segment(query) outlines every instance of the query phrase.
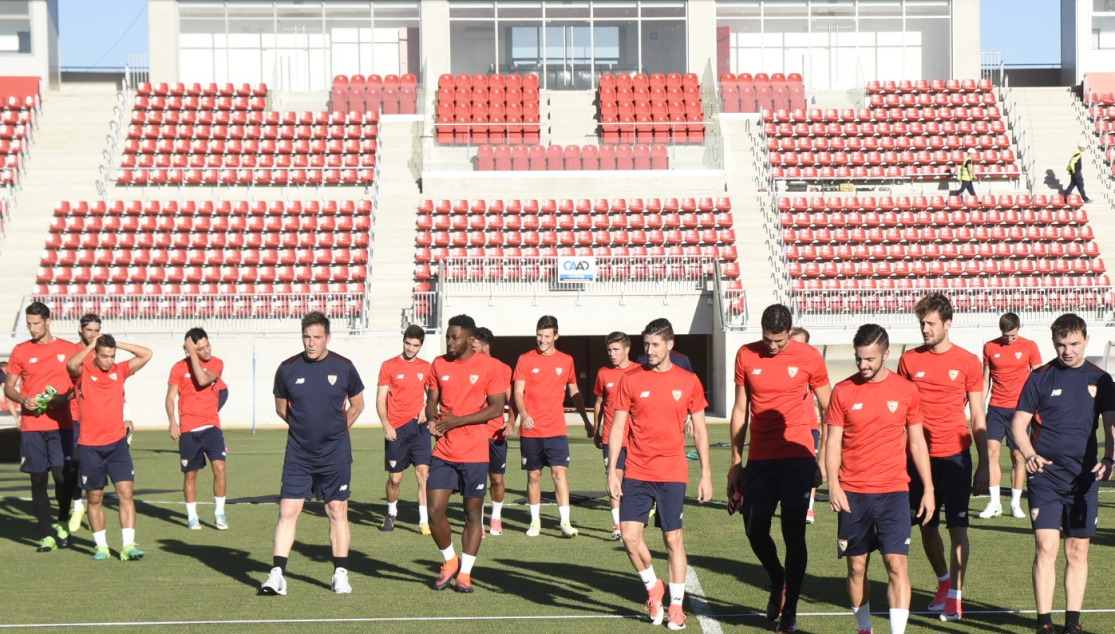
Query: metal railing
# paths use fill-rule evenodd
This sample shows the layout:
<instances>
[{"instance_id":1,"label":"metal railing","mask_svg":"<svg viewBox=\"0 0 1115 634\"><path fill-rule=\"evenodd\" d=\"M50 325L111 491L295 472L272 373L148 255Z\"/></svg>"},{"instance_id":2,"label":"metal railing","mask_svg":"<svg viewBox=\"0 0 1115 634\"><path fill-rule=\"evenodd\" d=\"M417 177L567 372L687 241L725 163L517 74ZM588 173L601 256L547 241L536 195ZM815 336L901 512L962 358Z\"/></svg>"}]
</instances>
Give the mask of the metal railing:
<instances>
[{"instance_id":1,"label":"metal railing","mask_svg":"<svg viewBox=\"0 0 1115 634\"><path fill-rule=\"evenodd\" d=\"M134 55L128 55L128 62L124 69L124 82L128 89L132 91L141 83L150 82L150 61L148 55Z\"/></svg>"},{"instance_id":2,"label":"metal railing","mask_svg":"<svg viewBox=\"0 0 1115 634\"><path fill-rule=\"evenodd\" d=\"M439 312L441 304L439 300L439 293L435 291L415 291L411 308L407 319L410 323L421 326L428 332L436 332L440 326L440 316Z\"/></svg>"},{"instance_id":3,"label":"metal railing","mask_svg":"<svg viewBox=\"0 0 1115 634\"><path fill-rule=\"evenodd\" d=\"M998 99L1012 137L1012 142L1017 148L1017 161L1020 166L1028 193L1033 194L1035 185L1037 179L1034 153L1031 144L1034 135L1028 119L1024 122L1012 90L1009 85L1009 77L1002 73L1001 82L996 89Z\"/></svg>"},{"instance_id":4,"label":"metal railing","mask_svg":"<svg viewBox=\"0 0 1115 634\"><path fill-rule=\"evenodd\" d=\"M1005 69L1000 52L980 52L981 79L990 79L993 85L997 87L1004 85L1005 76Z\"/></svg>"},{"instance_id":5,"label":"metal railing","mask_svg":"<svg viewBox=\"0 0 1115 634\"><path fill-rule=\"evenodd\" d=\"M99 178L96 185L101 198L107 202L112 184L115 182L117 170L120 161L117 157L122 144L127 132L127 123L132 109L131 105L134 92L133 84L129 84L129 75L126 68L125 77L117 94L117 102L114 106L109 133L106 137L106 146L102 153L102 161Z\"/></svg>"}]
</instances>

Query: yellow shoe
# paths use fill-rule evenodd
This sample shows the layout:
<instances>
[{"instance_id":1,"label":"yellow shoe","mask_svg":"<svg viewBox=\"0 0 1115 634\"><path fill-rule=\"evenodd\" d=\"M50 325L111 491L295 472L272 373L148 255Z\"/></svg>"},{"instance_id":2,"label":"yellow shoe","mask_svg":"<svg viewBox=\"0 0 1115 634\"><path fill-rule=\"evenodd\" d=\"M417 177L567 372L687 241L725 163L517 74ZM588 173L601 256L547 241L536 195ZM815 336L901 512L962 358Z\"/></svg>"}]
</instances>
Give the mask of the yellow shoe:
<instances>
[{"instance_id":1,"label":"yellow shoe","mask_svg":"<svg viewBox=\"0 0 1115 634\"><path fill-rule=\"evenodd\" d=\"M82 523L85 513L84 508L77 510L72 510L71 513L68 524L69 533L73 534L77 532L81 529Z\"/></svg>"},{"instance_id":2,"label":"yellow shoe","mask_svg":"<svg viewBox=\"0 0 1115 634\"><path fill-rule=\"evenodd\" d=\"M432 535L430 527L428 523L421 523L419 527L420 534L424 536L428 536Z\"/></svg>"}]
</instances>

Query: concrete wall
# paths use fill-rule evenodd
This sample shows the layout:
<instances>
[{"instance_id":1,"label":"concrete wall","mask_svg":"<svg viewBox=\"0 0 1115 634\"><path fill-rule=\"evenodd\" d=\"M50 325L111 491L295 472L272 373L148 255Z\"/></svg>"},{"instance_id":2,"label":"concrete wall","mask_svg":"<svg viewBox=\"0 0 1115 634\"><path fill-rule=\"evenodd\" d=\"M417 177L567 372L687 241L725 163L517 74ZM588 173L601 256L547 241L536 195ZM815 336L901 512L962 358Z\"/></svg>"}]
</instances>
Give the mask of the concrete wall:
<instances>
[{"instance_id":1,"label":"concrete wall","mask_svg":"<svg viewBox=\"0 0 1115 634\"><path fill-rule=\"evenodd\" d=\"M1078 66L1077 51L1077 0L1061 0L1060 9L1060 19L1061 82L1066 85L1072 85L1077 83L1077 70Z\"/></svg>"},{"instance_id":2,"label":"concrete wall","mask_svg":"<svg viewBox=\"0 0 1115 634\"><path fill-rule=\"evenodd\" d=\"M952 77L965 79L972 78L977 78L981 77L980 56L980 0L952 0L952 58L953 62Z\"/></svg>"},{"instance_id":3,"label":"concrete wall","mask_svg":"<svg viewBox=\"0 0 1115 634\"><path fill-rule=\"evenodd\" d=\"M31 54L0 54L0 74L8 76L37 76L43 79L42 89L57 88L60 83L60 58L58 38L58 0L38 0L30 3L31 36Z\"/></svg>"},{"instance_id":4,"label":"concrete wall","mask_svg":"<svg viewBox=\"0 0 1115 634\"><path fill-rule=\"evenodd\" d=\"M1088 72L1109 72L1115 68L1115 49L1092 50L1092 2L1081 0L1072 7L1065 7L1073 2L1066 0L1062 3L1062 67L1067 66L1064 58L1066 45L1071 46L1075 56L1075 65L1070 69L1065 67L1064 80L1071 85L1080 85ZM1070 25L1075 26L1075 32L1067 31ZM1066 44L1066 36L1072 39Z\"/></svg>"},{"instance_id":5,"label":"concrete wall","mask_svg":"<svg viewBox=\"0 0 1115 634\"><path fill-rule=\"evenodd\" d=\"M424 64L422 82L427 91L436 93L438 78L441 74L449 73L451 68L449 26L449 4L447 0L423 0L420 4L420 27L419 31L420 47Z\"/></svg>"},{"instance_id":6,"label":"concrete wall","mask_svg":"<svg viewBox=\"0 0 1115 634\"><path fill-rule=\"evenodd\" d=\"M177 82L179 77L178 43L179 25L177 0L148 0L149 31L150 49L149 57L150 69L151 82Z\"/></svg>"}]
</instances>

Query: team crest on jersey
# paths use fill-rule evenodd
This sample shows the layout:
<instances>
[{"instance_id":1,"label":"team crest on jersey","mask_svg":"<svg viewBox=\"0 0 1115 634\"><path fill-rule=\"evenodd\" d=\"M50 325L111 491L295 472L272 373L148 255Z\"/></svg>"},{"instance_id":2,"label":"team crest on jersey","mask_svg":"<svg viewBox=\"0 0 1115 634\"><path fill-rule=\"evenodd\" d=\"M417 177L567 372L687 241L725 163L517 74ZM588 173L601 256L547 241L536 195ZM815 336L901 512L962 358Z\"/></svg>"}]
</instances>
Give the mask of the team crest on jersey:
<instances>
[{"instance_id":1,"label":"team crest on jersey","mask_svg":"<svg viewBox=\"0 0 1115 634\"><path fill-rule=\"evenodd\" d=\"M563 370L563 368L562 368L558 367L560 368L555 368L556 374L560 376L562 374Z\"/></svg>"},{"instance_id":2,"label":"team crest on jersey","mask_svg":"<svg viewBox=\"0 0 1115 634\"><path fill-rule=\"evenodd\" d=\"M896 412L898 407L899 403L898 401L888 401L887 404L888 410L892 413Z\"/></svg>"},{"instance_id":3,"label":"team crest on jersey","mask_svg":"<svg viewBox=\"0 0 1115 634\"><path fill-rule=\"evenodd\" d=\"M682 395L682 391L680 390L673 390L671 393L675 401L679 401Z\"/></svg>"},{"instance_id":4,"label":"team crest on jersey","mask_svg":"<svg viewBox=\"0 0 1115 634\"><path fill-rule=\"evenodd\" d=\"M109 377L114 381L116 381L118 377L117 378L117 373L113 372L115 373L110 373Z\"/></svg>"},{"instance_id":5,"label":"team crest on jersey","mask_svg":"<svg viewBox=\"0 0 1115 634\"><path fill-rule=\"evenodd\" d=\"M956 370L949 370L949 376L950 380L955 380L958 376L960 371Z\"/></svg>"},{"instance_id":6,"label":"team crest on jersey","mask_svg":"<svg viewBox=\"0 0 1115 634\"><path fill-rule=\"evenodd\" d=\"M1097 386L1095 385L1089 385L1087 389L1091 397L1095 398L1097 391Z\"/></svg>"},{"instance_id":7,"label":"team crest on jersey","mask_svg":"<svg viewBox=\"0 0 1115 634\"><path fill-rule=\"evenodd\" d=\"M58 353L57 358L59 362L64 362L65 360L65 355L63 354L59 354Z\"/></svg>"},{"instance_id":8,"label":"team crest on jersey","mask_svg":"<svg viewBox=\"0 0 1115 634\"><path fill-rule=\"evenodd\" d=\"M335 384L337 380L337 375L327 375L327 379L330 385L335 385Z\"/></svg>"},{"instance_id":9,"label":"team crest on jersey","mask_svg":"<svg viewBox=\"0 0 1115 634\"><path fill-rule=\"evenodd\" d=\"M469 376L470 382L471 384L475 384L478 380L479 379L479 375L475 374L473 374Z\"/></svg>"},{"instance_id":10,"label":"team crest on jersey","mask_svg":"<svg viewBox=\"0 0 1115 634\"><path fill-rule=\"evenodd\" d=\"M1019 350L1019 352L1015 352L1016 359L1021 359L1022 354Z\"/></svg>"},{"instance_id":11,"label":"team crest on jersey","mask_svg":"<svg viewBox=\"0 0 1115 634\"><path fill-rule=\"evenodd\" d=\"M799 368L795 366L791 366L787 368L788 373L791 378L795 377L798 372Z\"/></svg>"},{"instance_id":12,"label":"team crest on jersey","mask_svg":"<svg viewBox=\"0 0 1115 634\"><path fill-rule=\"evenodd\" d=\"M423 373L419 373L418 372L417 377L420 381L424 379L424 375Z\"/></svg>"}]
</instances>

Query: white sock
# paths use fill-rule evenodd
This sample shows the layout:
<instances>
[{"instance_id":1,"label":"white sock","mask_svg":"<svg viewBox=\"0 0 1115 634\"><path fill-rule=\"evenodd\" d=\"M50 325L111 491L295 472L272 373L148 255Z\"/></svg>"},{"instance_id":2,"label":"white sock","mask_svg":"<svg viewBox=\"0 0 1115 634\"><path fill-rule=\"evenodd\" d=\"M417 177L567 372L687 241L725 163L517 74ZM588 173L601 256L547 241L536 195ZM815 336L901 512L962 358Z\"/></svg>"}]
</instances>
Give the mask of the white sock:
<instances>
[{"instance_id":1,"label":"white sock","mask_svg":"<svg viewBox=\"0 0 1115 634\"><path fill-rule=\"evenodd\" d=\"M388 515L397 516L397 501L395 502L387 502L388 511Z\"/></svg>"},{"instance_id":2,"label":"white sock","mask_svg":"<svg viewBox=\"0 0 1115 634\"><path fill-rule=\"evenodd\" d=\"M989 491L990 503L994 505L1001 504L1000 491L1000 486L989 486Z\"/></svg>"},{"instance_id":3,"label":"white sock","mask_svg":"<svg viewBox=\"0 0 1115 634\"><path fill-rule=\"evenodd\" d=\"M186 508L188 516L188 519L194 519L198 517L197 512L197 502L192 503L186 502Z\"/></svg>"},{"instance_id":4,"label":"white sock","mask_svg":"<svg viewBox=\"0 0 1115 634\"><path fill-rule=\"evenodd\" d=\"M814 510L814 503L815 501L813 496L811 494L809 502L808 509L809 510Z\"/></svg>"},{"instance_id":5,"label":"white sock","mask_svg":"<svg viewBox=\"0 0 1115 634\"><path fill-rule=\"evenodd\" d=\"M947 572L942 576L937 577L938 582L941 583L946 583L950 581L950 573Z\"/></svg>"},{"instance_id":6,"label":"white sock","mask_svg":"<svg viewBox=\"0 0 1115 634\"><path fill-rule=\"evenodd\" d=\"M493 501L491 510L490 519L493 520L501 520L501 516L503 504L503 502L499 502Z\"/></svg>"},{"instance_id":7,"label":"white sock","mask_svg":"<svg viewBox=\"0 0 1115 634\"><path fill-rule=\"evenodd\" d=\"M866 601L864 604L858 607L852 606L853 615L854 615L857 621L857 628L861 631L866 630L871 631L871 622L870 603Z\"/></svg>"},{"instance_id":8,"label":"white sock","mask_svg":"<svg viewBox=\"0 0 1115 634\"><path fill-rule=\"evenodd\" d=\"M532 523L540 521L540 504L529 504L531 519Z\"/></svg>"},{"instance_id":9,"label":"white sock","mask_svg":"<svg viewBox=\"0 0 1115 634\"><path fill-rule=\"evenodd\" d=\"M569 523L570 519L570 506L558 506L560 521L562 523Z\"/></svg>"},{"instance_id":10,"label":"white sock","mask_svg":"<svg viewBox=\"0 0 1115 634\"><path fill-rule=\"evenodd\" d=\"M122 543L126 546L135 542L135 528L121 528L122 539Z\"/></svg>"},{"instance_id":11,"label":"white sock","mask_svg":"<svg viewBox=\"0 0 1115 634\"><path fill-rule=\"evenodd\" d=\"M94 540L97 547L107 547L106 531L102 530L93 533Z\"/></svg>"},{"instance_id":12,"label":"white sock","mask_svg":"<svg viewBox=\"0 0 1115 634\"><path fill-rule=\"evenodd\" d=\"M620 512L619 508L612 508L611 511L613 522L617 526L620 522Z\"/></svg>"},{"instance_id":13,"label":"white sock","mask_svg":"<svg viewBox=\"0 0 1115 634\"><path fill-rule=\"evenodd\" d=\"M225 509L226 497L214 497L215 505L215 515L225 515Z\"/></svg>"},{"instance_id":14,"label":"white sock","mask_svg":"<svg viewBox=\"0 0 1115 634\"><path fill-rule=\"evenodd\" d=\"M82 499L73 500L72 507L73 511L80 513L84 511L84 505Z\"/></svg>"},{"instance_id":15,"label":"white sock","mask_svg":"<svg viewBox=\"0 0 1115 634\"><path fill-rule=\"evenodd\" d=\"M441 550L441 553L446 561L450 561L456 556L453 545L451 544L445 549Z\"/></svg>"},{"instance_id":16,"label":"white sock","mask_svg":"<svg viewBox=\"0 0 1115 634\"><path fill-rule=\"evenodd\" d=\"M685 591L685 583L674 583L669 583L670 599L670 605L682 605Z\"/></svg>"},{"instance_id":17,"label":"white sock","mask_svg":"<svg viewBox=\"0 0 1115 634\"><path fill-rule=\"evenodd\" d=\"M657 583L657 579L653 567L648 567L646 570L640 571L638 573L645 586L648 591L654 588Z\"/></svg>"},{"instance_id":18,"label":"white sock","mask_svg":"<svg viewBox=\"0 0 1115 634\"><path fill-rule=\"evenodd\" d=\"M460 574L470 574L476 560L476 556L463 553L461 555L461 559Z\"/></svg>"},{"instance_id":19,"label":"white sock","mask_svg":"<svg viewBox=\"0 0 1115 634\"><path fill-rule=\"evenodd\" d=\"M428 506L418 506L419 518L419 524L429 524L428 513Z\"/></svg>"},{"instance_id":20,"label":"white sock","mask_svg":"<svg viewBox=\"0 0 1115 634\"><path fill-rule=\"evenodd\" d=\"M909 609L892 609L889 610L891 629L892 634L904 634L906 629L909 613Z\"/></svg>"},{"instance_id":21,"label":"white sock","mask_svg":"<svg viewBox=\"0 0 1115 634\"><path fill-rule=\"evenodd\" d=\"M947 598L952 599L959 601L961 600L961 590L951 589L947 593Z\"/></svg>"},{"instance_id":22,"label":"white sock","mask_svg":"<svg viewBox=\"0 0 1115 634\"><path fill-rule=\"evenodd\" d=\"M1022 489L1011 488L1011 506L1020 506L1020 502L1022 491Z\"/></svg>"}]
</instances>

